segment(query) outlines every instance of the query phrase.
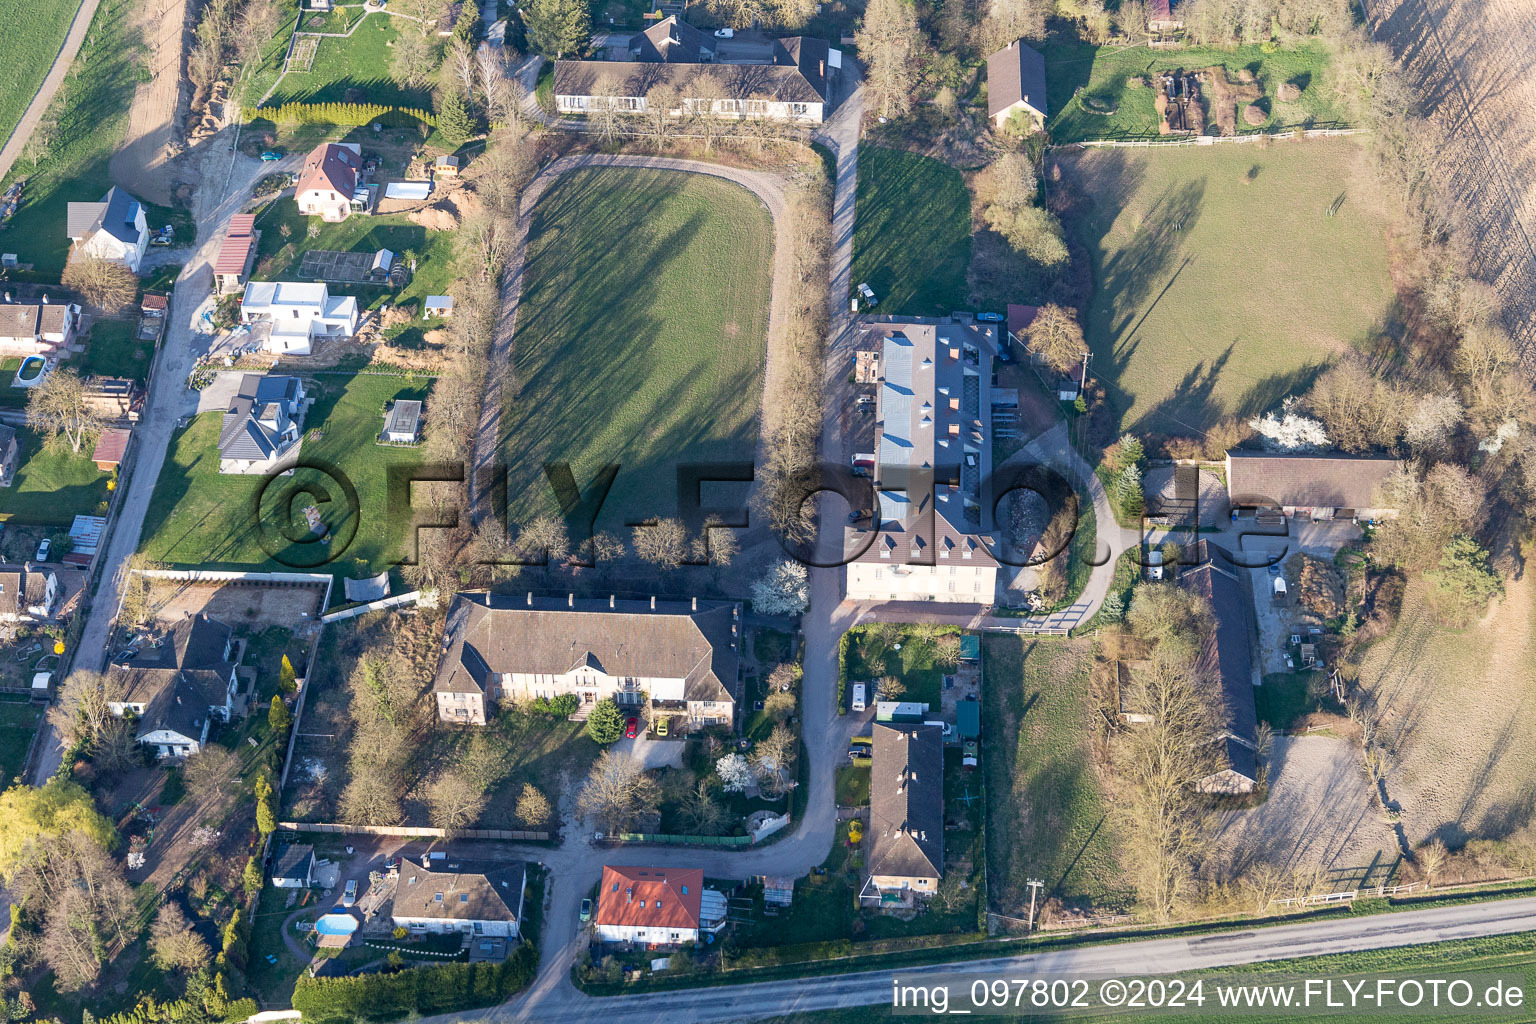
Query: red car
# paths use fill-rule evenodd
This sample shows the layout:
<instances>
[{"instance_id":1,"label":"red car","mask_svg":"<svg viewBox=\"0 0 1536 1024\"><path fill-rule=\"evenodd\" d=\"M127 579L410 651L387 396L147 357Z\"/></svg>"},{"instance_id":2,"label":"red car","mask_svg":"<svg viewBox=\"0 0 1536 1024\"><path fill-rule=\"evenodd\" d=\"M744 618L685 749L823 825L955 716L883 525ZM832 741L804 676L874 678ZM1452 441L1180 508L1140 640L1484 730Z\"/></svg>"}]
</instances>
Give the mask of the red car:
<instances>
[{"instance_id":1,"label":"red car","mask_svg":"<svg viewBox=\"0 0 1536 1024\"><path fill-rule=\"evenodd\" d=\"M636 738L638 731L638 719L635 717L631 717L626 720L625 735L626 738Z\"/></svg>"}]
</instances>

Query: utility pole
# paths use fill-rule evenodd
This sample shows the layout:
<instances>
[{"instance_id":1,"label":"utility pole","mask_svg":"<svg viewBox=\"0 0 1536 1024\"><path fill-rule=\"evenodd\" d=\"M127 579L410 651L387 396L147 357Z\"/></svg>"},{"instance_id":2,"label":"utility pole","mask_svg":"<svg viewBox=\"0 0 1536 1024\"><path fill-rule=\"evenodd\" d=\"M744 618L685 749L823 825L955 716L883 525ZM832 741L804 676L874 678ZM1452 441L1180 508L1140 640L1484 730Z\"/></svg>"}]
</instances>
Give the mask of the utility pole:
<instances>
[{"instance_id":1,"label":"utility pole","mask_svg":"<svg viewBox=\"0 0 1536 1024\"><path fill-rule=\"evenodd\" d=\"M1031 890L1031 903L1027 931L1032 932L1036 906L1036 896L1039 889L1043 887L1043 881L1038 879L1030 879L1026 882Z\"/></svg>"}]
</instances>

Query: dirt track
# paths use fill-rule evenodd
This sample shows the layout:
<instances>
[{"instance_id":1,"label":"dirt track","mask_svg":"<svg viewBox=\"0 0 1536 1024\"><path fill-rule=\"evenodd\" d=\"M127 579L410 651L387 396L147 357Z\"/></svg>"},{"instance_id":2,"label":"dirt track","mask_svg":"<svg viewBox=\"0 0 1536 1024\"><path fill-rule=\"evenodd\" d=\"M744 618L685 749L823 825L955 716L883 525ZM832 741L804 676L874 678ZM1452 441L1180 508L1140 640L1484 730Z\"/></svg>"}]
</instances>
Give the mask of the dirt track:
<instances>
[{"instance_id":1,"label":"dirt track","mask_svg":"<svg viewBox=\"0 0 1536 1024\"><path fill-rule=\"evenodd\" d=\"M1437 171L1448 194L1461 197L1472 224L1474 272L1497 287L1505 302L1508 325L1532 366L1536 368L1536 26L1529 0L1366 0L1372 27L1404 63L1426 109L1444 129L1449 141L1439 154Z\"/></svg>"},{"instance_id":2,"label":"dirt track","mask_svg":"<svg viewBox=\"0 0 1536 1024\"><path fill-rule=\"evenodd\" d=\"M187 0L149 0L136 10L135 18L142 32L153 73L152 80L138 84L131 104L127 133L122 146L111 158L110 171L114 182L146 200L162 205L170 205L174 175L168 166L171 158L169 149L178 112L182 79L181 70Z\"/></svg>"}]
</instances>

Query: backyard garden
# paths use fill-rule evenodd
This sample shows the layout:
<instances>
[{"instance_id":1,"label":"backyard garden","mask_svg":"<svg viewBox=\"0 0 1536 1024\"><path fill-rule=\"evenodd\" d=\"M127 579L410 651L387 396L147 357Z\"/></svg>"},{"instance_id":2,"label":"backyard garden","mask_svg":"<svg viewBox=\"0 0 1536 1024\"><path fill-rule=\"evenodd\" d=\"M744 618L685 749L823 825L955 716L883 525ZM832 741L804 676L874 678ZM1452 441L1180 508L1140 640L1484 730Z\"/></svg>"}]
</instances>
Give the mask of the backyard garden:
<instances>
[{"instance_id":1,"label":"backyard garden","mask_svg":"<svg viewBox=\"0 0 1536 1024\"><path fill-rule=\"evenodd\" d=\"M671 171L600 169L567 173L546 192L532 214L523 294L518 313L515 386L504 387L503 450L507 455L514 523L557 509L542 466L567 461L579 486L585 488L604 464L621 467L598 519L598 528L626 534L626 523L676 514L676 465L688 462L752 461L755 452L772 267L772 238L768 214L753 195L733 183Z\"/></svg>"},{"instance_id":2,"label":"backyard garden","mask_svg":"<svg viewBox=\"0 0 1536 1024\"><path fill-rule=\"evenodd\" d=\"M75 516L104 514L101 507L108 499L108 485L114 474L98 469L92 460L90 447L75 454L66 444L50 449L36 431L22 427L16 429L20 455L12 485L0 489L0 521L67 528Z\"/></svg>"},{"instance_id":3,"label":"backyard garden","mask_svg":"<svg viewBox=\"0 0 1536 1024\"><path fill-rule=\"evenodd\" d=\"M942 316L967 307L967 273L971 250L971 196L959 171L937 159L866 143L859 148L859 170L856 193L852 275L853 284L868 283L879 301L875 313L891 315Z\"/></svg>"}]
</instances>

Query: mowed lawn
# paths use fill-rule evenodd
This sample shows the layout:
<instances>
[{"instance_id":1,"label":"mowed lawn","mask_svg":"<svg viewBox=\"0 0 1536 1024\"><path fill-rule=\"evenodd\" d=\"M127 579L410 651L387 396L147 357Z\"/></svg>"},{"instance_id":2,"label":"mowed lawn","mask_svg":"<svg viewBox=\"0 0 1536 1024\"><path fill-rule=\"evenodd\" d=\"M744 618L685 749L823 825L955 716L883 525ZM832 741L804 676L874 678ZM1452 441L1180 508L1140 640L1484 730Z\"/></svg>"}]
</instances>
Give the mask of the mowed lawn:
<instances>
[{"instance_id":1,"label":"mowed lawn","mask_svg":"<svg viewBox=\"0 0 1536 1024\"><path fill-rule=\"evenodd\" d=\"M1156 51L1143 47L1100 47L1085 43L1052 43L1043 47L1050 112L1048 127L1056 144L1090 139L1159 137L1159 120L1155 105L1156 89L1152 80L1155 72L1182 69L1192 71L1221 65L1233 80L1244 69L1253 73L1264 94L1258 105L1270 115L1258 126L1248 126L1242 117L1243 101L1236 108L1238 133L1272 132L1298 126L1333 126L1341 117L1328 92L1329 53L1322 44L1280 49L1268 55L1257 45L1234 48L1192 47ZM1281 102L1278 97L1279 86L1289 83L1301 90L1293 102ZM1085 99L1095 101L1105 112L1097 112L1084 104ZM1143 87L1130 87L1126 84L1135 77L1146 81Z\"/></svg>"},{"instance_id":2,"label":"mowed lawn","mask_svg":"<svg viewBox=\"0 0 1536 1024\"><path fill-rule=\"evenodd\" d=\"M878 299L876 314L940 316L965 307L971 244L970 196L960 172L939 160L865 143L859 149L851 284L868 283Z\"/></svg>"},{"instance_id":3,"label":"mowed lawn","mask_svg":"<svg viewBox=\"0 0 1536 1024\"><path fill-rule=\"evenodd\" d=\"M1075 226L1092 260L1095 288L1084 326L1095 358L1090 370L1105 381L1123 428L1145 434L1194 435L1227 415L1252 415L1274 407L1286 396L1301 393L1330 361L1382 325L1393 299L1383 221L1358 194L1363 187L1354 172L1362 150L1349 138L1276 143L1267 149L1235 145L1154 150L1093 150L1062 158L1063 172L1088 200ZM1345 199L1333 218L1325 213L1340 195Z\"/></svg>"},{"instance_id":4,"label":"mowed lawn","mask_svg":"<svg viewBox=\"0 0 1536 1024\"><path fill-rule=\"evenodd\" d=\"M223 413L202 412L175 435L145 519L141 551L152 560L218 569L256 568L278 570L288 567L358 576L384 571L404 556L409 523L392 521L387 512L388 467L420 464L419 450L376 445L385 403L396 399L428 399L429 381L404 376L323 374L305 380L306 391L316 399L304 422L305 434L318 429L323 436L304 439L299 461L333 465L357 490L358 506L352 509L343 488L314 469L299 468L291 477L278 477L263 495L266 477L219 474L217 442ZM308 540L302 507L315 502L333 539L330 562L324 548ZM263 545L258 521L266 527L272 554ZM300 541L285 544L281 530Z\"/></svg>"},{"instance_id":5,"label":"mowed lawn","mask_svg":"<svg viewBox=\"0 0 1536 1024\"><path fill-rule=\"evenodd\" d=\"M1463 630L1440 627L1423 604L1421 583L1410 582L1398 624L1391 633L1371 645L1360 663L1359 682L1380 710L1380 741L1392 751L1395 766L1387 783L1392 798L1402 804L1402 825L1411 844L1437 837L1454 849L1469 838L1504 839L1532 822L1532 780L1536 778L1536 602L1536 581L1529 572L1507 584L1508 592L1481 621Z\"/></svg>"},{"instance_id":6,"label":"mowed lawn","mask_svg":"<svg viewBox=\"0 0 1536 1024\"><path fill-rule=\"evenodd\" d=\"M1028 878L1045 881L1042 897L1056 897L1073 906L1124 907L1134 898L1120 867L1120 838L1089 750L1095 713L1089 690L1092 641L988 635L983 638L983 699L982 760L987 796L987 859L991 870L990 895L993 911L1020 916L1029 901Z\"/></svg>"},{"instance_id":7,"label":"mowed lawn","mask_svg":"<svg viewBox=\"0 0 1536 1024\"><path fill-rule=\"evenodd\" d=\"M566 173L544 194L532 217L524 289L517 317L515 384L504 389L503 454L509 469L510 518L515 524L558 508L542 467L548 462L566 461L584 491L605 463L621 467L598 518L598 527L627 536L626 523L677 513L676 467L687 462L752 461L756 445L772 266L770 217L755 197L734 183L680 172L607 168Z\"/></svg>"},{"instance_id":8,"label":"mowed lawn","mask_svg":"<svg viewBox=\"0 0 1536 1024\"><path fill-rule=\"evenodd\" d=\"M0 146L9 138L47 74L63 43L78 5L66 0L43 2L36 0L0 0L0 21L7 29L0 37L0 66L7 69L5 90L0 90Z\"/></svg>"},{"instance_id":9,"label":"mowed lawn","mask_svg":"<svg viewBox=\"0 0 1536 1024\"><path fill-rule=\"evenodd\" d=\"M431 231L401 215L353 217L333 224L300 215L296 202L288 196L272 202L259 213L255 226L261 231L253 277L262 280L309 280L300 275L303 253L312 250L376 253L380 249L389 249L398 259L411 252L417 267L409 283L397 292L381 287L337 283L329 285L331 293L358 295L360 307L373 309L386 300L393 305L413 301L419 304L428 295L449 294L452 284L453 232ZM320 230L312 239L307 233L312 227Z\"/></svg>"},{"instance_id":10,"label":"mowed lawn","mask_svg":"<svg viewBox=\"0 0 1536 1024\"><path fill-rule=\"evenodd\" d=\"M30 429L18 428L17 437L21 452L14 481L10 487L0 488L0 521L49 526L68 527L76 514L97 515L99 504L107 499L110 473L99 470L91 459L95 443L76 454L65 445L61 449L45 450L42 437Z\"/></svg>"},{"instance_id":11,"label":"mowed lawn","mask_svg":"<svg viewBox=\"0 0 1536 1024\"><path fill-rule=\"evenodd\" d=\"M24 699L0 701L0 777L6 785L21 772L34 734L43 716L43 706Z\"/></svg>"},{"instance_id":12,"label":"mowed lawn","mask_svg":"<svg viewBox=\"0 0 1536 1024\"><path fill-rule=\"evenodd\" d=\"M310 70L289 72L283 76L265 106L278 106L290 102L358 102L421 108L430 107L430 90L410 88L399 83L391 76L392 43L398 33L389 16L378 13L367 15L349 37L321 37ZM338 18L331 26L317 25L317 29L341 31ZM299 32L310 31L310 15ZM276 68L282 69L282 54L278 54ZM359 11L350 11L355 19Z\"/></svg>"}]
</instances>

